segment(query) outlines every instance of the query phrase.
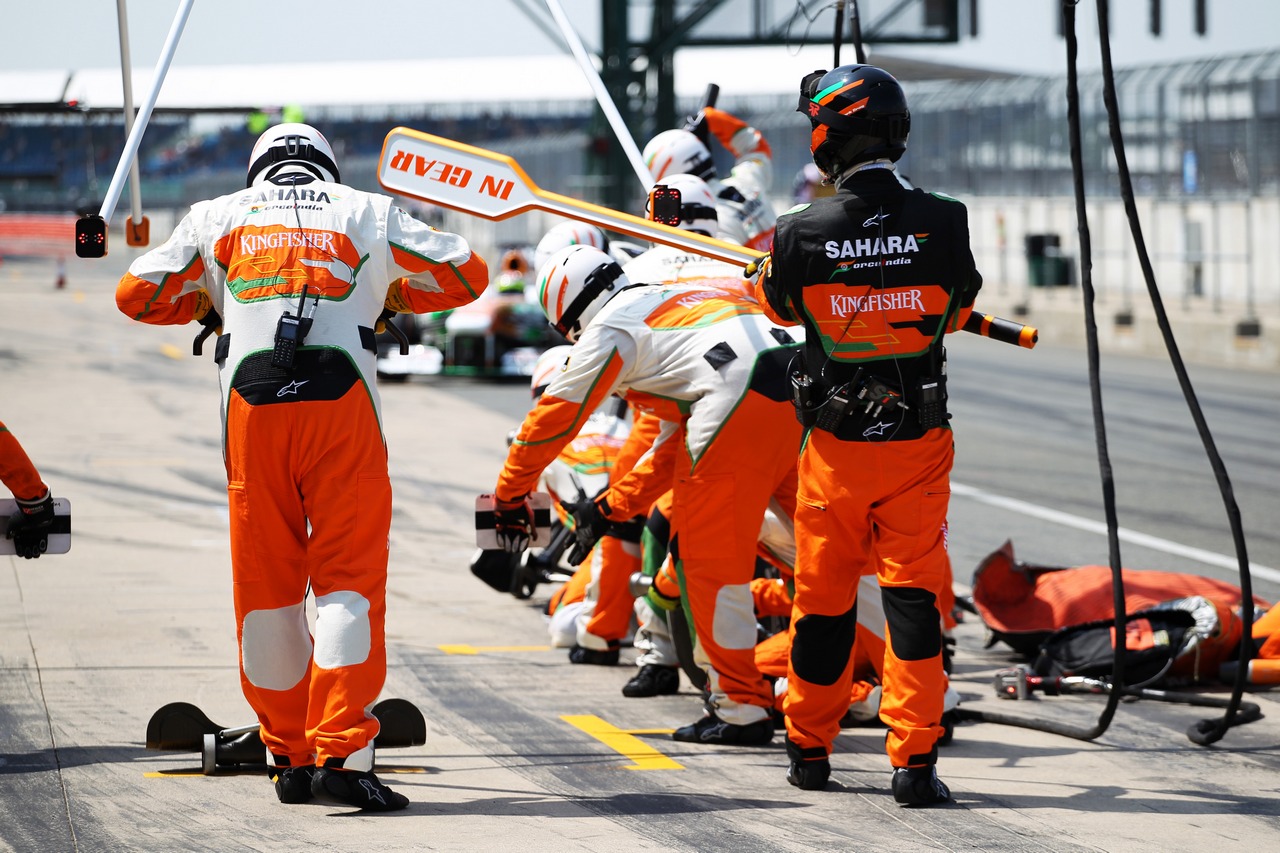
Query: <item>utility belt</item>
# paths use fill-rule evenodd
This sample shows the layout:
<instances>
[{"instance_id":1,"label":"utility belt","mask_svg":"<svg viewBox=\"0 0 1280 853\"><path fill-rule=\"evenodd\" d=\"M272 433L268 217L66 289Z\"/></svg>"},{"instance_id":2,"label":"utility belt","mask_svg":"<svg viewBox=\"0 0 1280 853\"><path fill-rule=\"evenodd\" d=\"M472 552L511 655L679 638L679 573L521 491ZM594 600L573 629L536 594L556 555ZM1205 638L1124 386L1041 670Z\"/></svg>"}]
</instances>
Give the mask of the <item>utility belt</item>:
<instances>
[{"instance_id":1,"label":"utility belt","mask_svg":"<svg viewBox=\"0 0 1280 853\"><path fill-rule=\"evenodd\" d=\"M945 364L945 356L936 375L923 377L905 389L897 382L872 373L865 368L858 368L851 379L834 387L814 380L809 374L801 358L790 374L792 398L798 420L804 428L823 430L846 440L863 440L888 437L881 432L860 430L865 423L900 422L906 431L901 438L913 438L927 431L944 425L948 421Z\"/></svg>"},{"instance_id":2,"label":"utility belt","mask_svg":"<svg viewBox=\"0 0 1280 853\"><path fill-rule=\"evenodd\" d=\"M640 515L623 521L611 521L604 535L626 542L638 544L641 540L647 520L647 516Z\"/></svg>"},{"instance_id":3,"label":"utility belt","mask_svg":"<svg viewBox=\"0 0 1280 853\"><path fill-rule=\"evenodd\" d=\"M362 382L361 375L347 352L338 347L307 347L294 353L294 367L287 370L274 365L274 350L264 350L249 354L236 366L230 385L247 403L254 406L298 402L333 401L342 398L353 387Z\"/></svg>"}]
</instances>

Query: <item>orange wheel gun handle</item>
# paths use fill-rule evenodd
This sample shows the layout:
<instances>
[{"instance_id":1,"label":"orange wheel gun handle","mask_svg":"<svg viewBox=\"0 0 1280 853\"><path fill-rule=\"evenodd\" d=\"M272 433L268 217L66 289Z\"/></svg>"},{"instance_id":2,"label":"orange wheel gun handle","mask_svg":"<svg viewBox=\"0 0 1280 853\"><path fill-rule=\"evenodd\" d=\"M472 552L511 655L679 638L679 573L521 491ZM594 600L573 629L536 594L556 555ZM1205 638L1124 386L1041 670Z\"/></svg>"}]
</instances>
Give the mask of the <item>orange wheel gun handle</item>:
<instances>
[{"instance_id":1,"label":"orange wheel gun handle","mask_svg":"<svg viewBox=\"0 0 1280 853\"><path fill-rule=\"evenodd\" d=\"M991 315L984 315L973 311L963 326L963 330L999 341L1030 349L1035 347L1038 340L1038 332L1036 328Z\"/></svg>"}]
</instances>

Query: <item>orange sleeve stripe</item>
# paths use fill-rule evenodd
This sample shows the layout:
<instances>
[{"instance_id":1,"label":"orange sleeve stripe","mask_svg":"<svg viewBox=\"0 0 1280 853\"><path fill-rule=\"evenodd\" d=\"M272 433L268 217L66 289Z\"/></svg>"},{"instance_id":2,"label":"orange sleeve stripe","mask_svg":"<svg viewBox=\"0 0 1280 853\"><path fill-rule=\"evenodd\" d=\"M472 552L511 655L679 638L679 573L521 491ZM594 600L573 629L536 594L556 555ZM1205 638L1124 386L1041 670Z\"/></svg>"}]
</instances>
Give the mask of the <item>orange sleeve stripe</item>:
<instances>
[{"instance_id":1,"label":"orange sleeve stripe","mask_svg":"<svg viewBox=\"0 0 1280 853\"><path fill-rule=\"evenodd\" d=\"M766 316L773 322L779 325L792 326L799 324L799 319L793 316L784 317L780 312L776 310L769 300L765 287L765 282L768 277L764 271L753 281L753 293L755 300L760 306Z\"/></svg>"},{"instance_id":2,"label":"orange sleeve stripe","mask_svg":"<svg viewBox=\"0 0 1280 853\"><path fill-rule=\"evenodd\" d=\"M728 148L729 141L737 131L748 126L744 120L730 113L714 108L705 108L705 113L708 126L719 141Z\"/></svg>"},{"instance_id":3,"label":"orange sleeve stripe","mask_svg":"<svg viewBox=\"0 0 1280 853\"><path fill-rule=\"evenodd\" d=\"M185 286L204 277L204 267L202 259L198 256L186 268L178 272L166 274L158 284L129 273L124 275L117 287L116 296L117 305L121 312L138 321L159 325L185 324L192 321L199 293L195 291L180 295Z\"/></svg>"},{"instance_id":4,"label":"orange sleeve stripe","mask_svg":"<svg viewBox=\"0 0 1280 853\"><path fill-rule=\"evenodd\" d=\"M415 312L434 311L458 306L474 300L486 289L489 280L487 264L479 255L473 253L460 265L438 262L396 244L390 244L392 259L397 265L415 275L429 272L441 287L444 293L419 293L425 301L431 302L430 307L417 308L416 300L411 299L415 304Z\"/></svg>"},{"instance_id":5,"label":"orange sleeve stripe","mask_svg":"<svg viewBox=\"0 0 1280 853\"><path fill-rule=\"evenodd\" d=\"M473 299L486 289L489 279L487 264L479 255L472 254L462 266L449 265L463 286Z\"/></svg>"},{"instance_id":6,"label":"orange sleeve stripe","mask_svg":"<svg viewBox=\"0 0 1280 853\"><path fill-rule=\"evenodd\" d=\"M560 398L544 393L534 408L526 417L510 449L494 493L499 499L510 500L533 490L542 472L577 434L589 416L614 389L623 364L615 349L598 373L584 400L577 402Z\"/></svg>"},{"instance_id":7,"label":"orange sleeve stripe","mask_svg":"<svg viewBox=\"0 0 1280 853\"><path fill-rule=\"evenodd\" d=\"M415 274L427 271L438 263L429 258L406 249L391 242L390 247L393 261L399 266Z\"/></svg>"},{"instance_id":8,"label":"orange sleeve stripe","mask_svg":"<svg viewBox=\"0 0 1280 853\"><path fill-rule=\"evenodd\" d=\"M41 479L36 468L18 441L4 425L0 422L0 479L16 498L23 500L31 500L42 497L48 489Z\"/></svg>"},{"instance_id":9,"label":"orange sleeve stripe","mask_svg":"<svg viewBox=\"0 0 1280 853\"><path fill-rule=\"evenodd\" d=\"M683 429L671 436L651 453L640 458L637 465L621 477L616 478L610 485L608 501L613 519L622 520L641 514L647 514L653 503L672 488L678 451L682 445Z\"/></svg>"}]
</instances>

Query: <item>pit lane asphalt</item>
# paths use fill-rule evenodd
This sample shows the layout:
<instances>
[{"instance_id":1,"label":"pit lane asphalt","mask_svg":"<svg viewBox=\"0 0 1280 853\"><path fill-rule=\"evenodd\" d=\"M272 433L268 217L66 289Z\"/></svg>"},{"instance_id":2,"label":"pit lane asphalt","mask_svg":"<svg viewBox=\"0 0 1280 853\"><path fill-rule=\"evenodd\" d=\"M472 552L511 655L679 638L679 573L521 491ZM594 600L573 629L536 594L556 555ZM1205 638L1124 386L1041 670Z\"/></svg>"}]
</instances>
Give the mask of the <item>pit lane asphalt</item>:
<instances>
[{"instance_id":1,"label":"pit lane asphalt","mask_svg":"<svg viewBox=\"0 0 1280 853\"><path fill-rule=\"evenodd\" d=\"M1205 850L1231 843L1269 850L1280 827L1280 710L1269 693L1249 696L1267 715L1207 748L1190 744L1184 730L1212 710L1146 701L1123 703L1106 734L1092 742L990 723L961 725L938 765L958 802L945 808L907 811L892 803L881 729L847 729L838 740L831 790L805 793L786 784L781 736L768 747L741 749L678 745L665 733L700 714L698 699L686 682L677 696L632 701L619 694L629 669L574 666L546 644L539 607L547 588L526 603L492 591L469 574L471 502L493 484L510 427L528 399L522 386L424 381L382 388L395 500L388 602L388 695L413 700L428 718L427 744L378 754L379 774L413 801L406 812L371 817L320 805L282 806L260 770L201 775L199 755L145 750L146 721L163 703L187 700L229 727L252 719L238 687L226 548L225 484L220 459L216 370L209 360L190 357L191 330L144 327L117 314L111 294L120 263L71 262L68 289L54 292L42 266L0 266L0 412L57 494L72 499L75 531L71 554L30 561L0 558L0 843L14 850L816 850ZM1101 519L1089 422L1080 409L1083 358L1051 348L1008 353L977 339L952 345L952 393L957 414L957 482L1083 518ZM1123 522L1160 540L1230 554L1214 492L1187 482L1196 447L1153 400L1145 400L1114 424ZM1106 562L1104 540L1094 532L957 494L952 503L951 554L961 588L980 557L1012 537L1021 557L1048 563ZM1231 437L1228 459L1256 563L1280 567L1274 536L1274 439L1252 427L1277 401L1275 376L1250 379L1256 411L1247 411L1229 376L1214 375L1224 393L1209 419ZM967 706L1090 727L1103 707L1100 696L1049 697L1017 703L994 699L990 676L1013 659L1003 647L983 648L982 626L972 619L957 630L956 684ZM1126 544L1125 565L1231 574L1182 554ZM1158 385L1136 361L1122 375L1134 395ZM1280 586L1263 578L1254 590L1274 601Z\"/></svg>"}]
</instances>

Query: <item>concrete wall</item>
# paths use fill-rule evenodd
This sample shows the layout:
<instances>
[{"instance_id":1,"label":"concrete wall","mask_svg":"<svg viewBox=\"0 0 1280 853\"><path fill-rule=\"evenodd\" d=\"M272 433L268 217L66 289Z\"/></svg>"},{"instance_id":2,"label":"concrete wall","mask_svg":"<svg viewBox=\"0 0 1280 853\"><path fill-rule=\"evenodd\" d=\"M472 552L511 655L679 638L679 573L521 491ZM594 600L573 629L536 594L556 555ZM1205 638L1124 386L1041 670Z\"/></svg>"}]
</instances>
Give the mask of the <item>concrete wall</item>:
<instances>
[{"instance_id":1,"label":"concrete wall","mask_svg":"<svg viewBox=\"0 0 1280 853\"><path fill-rule=\"evenodd\" d=\"M1155 277L1166 300L1201 301L1212 310L1233 310L1230 306L1252 306L1257 312L1272 313L1280 309L1280 198L1258 198L1226 202L1137 199L1137 213ZM1075 202L1070 198L1020 198L978 197L963 199L970 210L971 237L978 265L988 279L1014 287L1028 286L1028 267L1024 253L1024 235L1049 232L1060 235L1062 253L1070 257L1078 284L1080 255ZM1119 199L1088 202L1086 210L1092 251L1093 283L1100 299L1125 301L1141 295L1145 299L1146 288L1123 204Z\"/></svg>"},{"instance_id":2,"label":"concrete wall","mask_svg":"<svg viewBox=\"0 0 1280 853\"><path fill-rule=\"evenodd\" d=\"M1257 198L1227 202L1138 199L1137 209L1158 292L1180 353L1189 361L1263 369L1280 368L1280 198ZM1073 198L982 198L965 199L970 211L971 237L978 266L985 280L981 303L983 310L1038 326L1042 339L1083 346L1085 338L1079 239ZM1121 200L1090 202L1087 208L1095 296L1094 313L1102 348L1158 355L1167 352ZM1031 287L1023 237L1037 233L1058 233L1071 275L1071 285L1051 287Z\"/></svg>"}]
</instances>

